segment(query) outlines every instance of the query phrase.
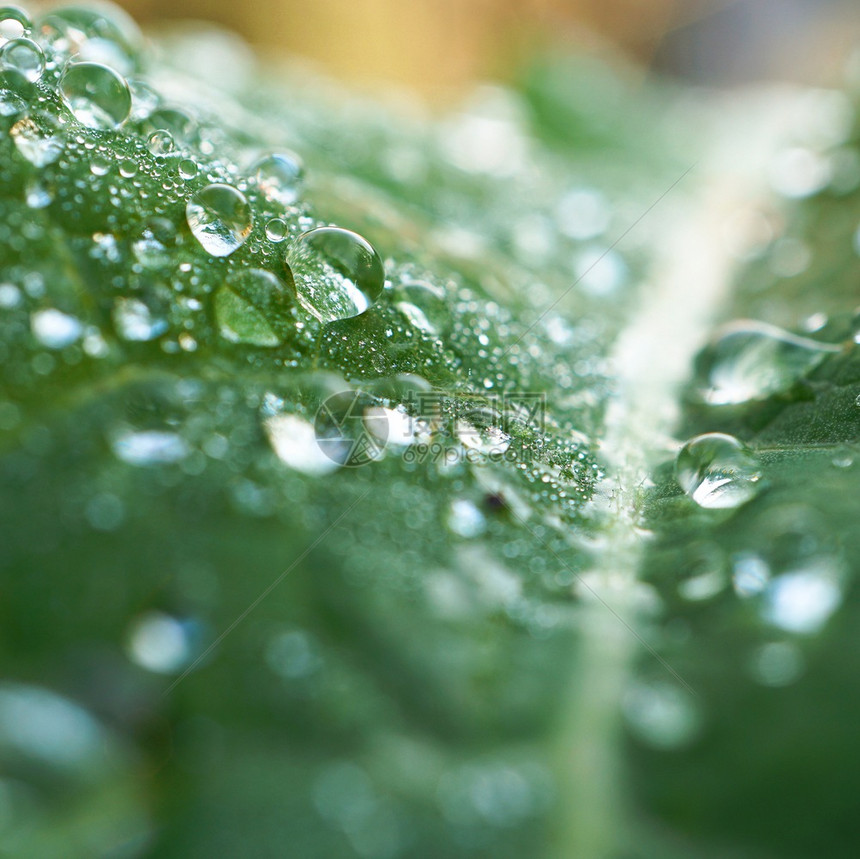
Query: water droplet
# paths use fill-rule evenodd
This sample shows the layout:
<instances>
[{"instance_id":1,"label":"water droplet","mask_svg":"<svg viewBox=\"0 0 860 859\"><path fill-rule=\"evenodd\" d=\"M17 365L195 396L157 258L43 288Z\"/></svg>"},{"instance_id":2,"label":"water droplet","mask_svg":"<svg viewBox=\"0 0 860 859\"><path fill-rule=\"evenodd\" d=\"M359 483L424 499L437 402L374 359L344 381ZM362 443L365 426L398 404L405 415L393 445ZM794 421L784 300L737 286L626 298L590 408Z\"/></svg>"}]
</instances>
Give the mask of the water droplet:
<instances>
[{"instance_id":1,"label":"water droplet","mask_svg":"<svg viewBox=\"0 0 860 859\"><path fill-rule=\"evenodd\" d=\"M26 38L20 38L6 42L0 49L0 69L7 69L15 71L22 75L29 82L35 82L41 77L45 67L45 59L41 49L35 42Z\"/></svg>"},{"instance_id":2,"label":"water droplet","mask_svg":"<svg viewBox=\"0 0 860 859\"><path fill-rule=\"evenodd\" d=\"M128 297L122 297L115 300L112 313L112 319L118 335L127 341L140 342L148 341L156 338L167 330L167 321L154 313L148 305L138 298Z\"/></svg>"},{"instance_id":3,"label":"water droplet","mask_svg":"<svg viewBox=\"0 0 860 859\"><path fill-rule=\"evenodd\" d=\"M0 44L8 40L14 40L20 38L29 32L32 28L32 24L28 16L22 9L12 6L0 7Z\"/></svg>"},{"instance_id":4,"label":"water droplet","mask_svg":"<svg viewBox=\"0 0 860 859\"><path fill-rule=\"evenodd\" d=\"M47 207L54 200L54 190L51 185L47 185L36 178L32 178L28 182L25 189L25 199L28 206L34 209L39 209Z\"/></svg>"},{"instance_id":5,"label":"water droplet","mask_svg":"<svg viewBox=\"0 0 860 859\"><path fill-rule=\"evenodd\" d=\"M191 452L182 437L173 432L157 430L147 430L141 431L123 430L112 439L112 449L117 458L131 465L144 467L152 465L176 463L186 458Z\"/></svg>"},{"instance_id":6,"label":"water droplet","mask_svg":"<svg viewBox=\"0 0 860 859\"><path fill-rule=\"evenodd\" d=\"M29 162L38 167L43 167L57 160L64 149L65 143L65 138L56 120L47 113L37 113L19 120L12 128L10 133L18 150Z\"/></svg>"},{"instance_id":7,"label":"water droplet","mask_svg":"<svg viewBox=\"0 0 860 859\"><path fill-rule=\"evenodd\" d=\"M842 590L834 569L826 557L816 566L811 566L775 577L769 584L764 594L763 618L772 624L786 631L802 634L813 634L819 631L842 602Z\"/></svg>"},{"instance_id":8,"label":"water droplet","mask_svg":"<svg viewBox=\"0 0 860 859\"><path fill-rule=\"evenodd\" d=\"M770 566L760 555L750 552L741 552L732 559L732 582L735 592L743 598L749 598L762 592L769 582L771 575Z\"/></svg>"},{"instance_id":9,"label":"water droplet","mask_svg":"<svg viewBox=\"0 0 860 859\"><path fill-rule=\"evenodd\" d=\"M175 144L181 146L190 146L195 144L199 137L199 129L196 121L184 111L177 108L163 107L155 110L147 117L143 124L143 132L166 132Z\"/></svg>"},{"instance_id":10,"label":"water droplet","mask_svg":"<svg viewBox=\"0 0 860 859\"><path fill-rule=\"evenodd\" d=\"M119 172L122 177L127 178L132 178L138 173L138 165L133 159L123 159L119 165Z\"/></svg>"},{"instance_id":11,"label":"water droplet","mask_svg":"<svg viewBox=\"0 0 860 859\"><path fill-rule=\"evenodd\" d=\"M298 299L306 310L323 322L331 322L356 316L366 311L383 292L385 278L383 264L373 247L358 234L338 227L318 227L300 235L289 253L289 262L292 269Z\"/></svg>"},{"instance_id":12,"label":"water droplet","mask_svg":"<svg viewBox=\"0 0 860 859\"><path fill-rule=\"evenodd\" d=\"M265 156L257 161L250 169L251 174L265 197L271 201L285 207L292 205L298 199L303 170L301 162L297 155L290 153L278 153Z\"/></svg>"},{"instance_id":13,"label":"water droplet","mask_svg":"<svg viewBox=\"0 0 860 859\"><path fill-rule=\"evenodd\" d=\"M573 239L582 241L595 238L604 233L609 225L611 214L608 202L602 193L594 189L580 188L571 191L564 195L557 206L556 213L559 228L562 233Z\"/></svg>"},{"instance_id":14,"label":"water droplet","mask_svg":"<svg viewBox=\"0 0 860 859\"><path fill-rule=\"evenodd\" d=\"M48 308L33 313L31 317L31 329L35 337L45 346L52 349L61 349L77 341L83 333L83 326L78 319L53 308Z\"/></svg>"},{"instance_id":15,"label":"water droplet","mask_svg":"<svg viewBox=\"0 0 860 859\"><path fill-rule=\"evenodd\" d=\"M135 121L139 121L147 118L158 107L159 101L159 95L149 84L144 81L137 79L130 79L127 81L132 97L132 105L130 118Z\"/></svg>"},{"instance_id":16,"label":"water droplet","mask_svg":"<svg viewBox=\"0 0 860 859\"><path fill-rule=\"evenodd\" d=\"M151 133L147 139L147 147L152 154L158 156L165 156L171 154L175 149L175 143L173 138L169 132L163 129L159 129Z\"/></svg>"},{"instance_id":17,"label":"water droplet","mask_svg":"<svg viewBox=\"0 0 860 859\"><path fill-rule=\"evenodd\" d=\"M209 254L216 257L224 257L234 252L245 242L252 230L252 215L250 205L242 193L230 185L215 183L207 186L193 196L188 202L186 208L186 217L192 234Z\"/></svg>"},{"instance_id":18,"label":"water droplet","mask_svg":"<svg viewBox=\"0 0 860 859\"><path fill-rule=\"evenodd\" d=\"M171 251L176 245L177 236L174 224L165 218L152 218L143 227L139 237L132 243L132 250L136 258L140 263L148 268L157 268L169 265L171 258Z\"/></svg>"},{"instance_id":19,"label":"water droplet","mask_svg":"<svg viewBox=\"0 0 860 859\"><path fill-rule=\"evenodd\" d=\"M276 331L291 323L285 312L291 302L284 285L273 273L260 269L238 271L230 275L215 295L215 311L221 335L228 341L266 347L278 346L283 339Z\"/></svg>"},{"instance_id":20,"label":"water droplet","mask_svg":"<svg viewBox=\"0 0 860 859\"><path fill-rule=\"evenodd\" d=\"M127 635L126 651L130 659L142 667L153 672L165 674L175 673L187 665L191 660L194 649L194 640L199 637L199 631L193 622L180 620L165 613L154 611L139 616L132 624Z\"/></svg>"},{"instance_id":21,"label":"water droplet","mask_svg":"<svg viewBox=\"0 0 860 859\"><path fill-rule=\"evenodd\" d=\"M105 176L110 170L112 162L106 155L100 154L95 154L92 158L90 164L90 171L95 176Z\"/></svg>"},{"instance_id":22,"label":"water droplet","mask_svg":"<svg viewBox=\"0 0 860 859\"><path fill-rule=\"evenodd\" d=\"M760 491L762 474L758 461L752 451L732 436L719 433L709 433L697 437L687 442L679 452L676 463L676 479L684 491L700 506L711 509L732 508L740 506L753 498Z\"/></svg>"},{"instance_id":23,"label":"water droplet","mask_svg":"<svg viewBox=\"0 0 860 859\"><path fill-rule=\"evenodd\" d=\"M12 116L24 112L27 108L27 103L33 92L33 85L19 72L13 69L0 70L0 116Z\"/></svg>"},{"instance_id":24,"label":"water droplet","mask_svg":"<svg viewBox=\"0 0 860 859\"><path fill-rule=\"evenodd\" d=\"M288 225L282 218L273 218L266 223L266 235L269 241L276 243L282 242L286 238L288 230Z\"/></svg>"},{"instance_id":25,"label":"water droplet","mask_svg":"<svg viewBox=\"0 0 860 859\"><path fill-rule=\"evenodd\" d=\"M727 326L713 343L702 351L696 361L698 392L704 402L715 405L738 404L767 397L786 390L817 366L827 354L840 352L842 347L794 335L770 325L749 321L740 321Z\"/></svg>"},{"instance_id":26,"label":"water droplet","mask_svg":"<svg viewBox=\"0 0 860 859\"><path fill-rule=\"evenodd\" d=\"M507 451L511 443L511 436L504 432L498 425L502 414L497 410L489 406L485 408L477 407L467 407L463 413L456 416L454 424L454 432L462 445L469 450L474 451L488 457L499 457Z\"/></svg>"},{"instance_id":27,"label":"water droplet","mask_svg":"<svg viewBox=\"0 0 860 859\"><path fill-rule=\"evenodd\" d=\"M470 501L466 499L458 499L452 502L446 521L450 530L461 537L468 538L473 538L482 534L486 528L486 520L481 511Z\"/></svg>"},{"instance_id":28,"label":"water droplet","mask_svg":"<svg viewBox=\"0 0 860 859\"><path fill-rule=\"evenodd\" d=\"M178 172L180 177L184 180L189 180L194 178L197 176L199 169L197 163L190 159L182 159L178 166Z\"/></svg>"},{"instance_id":29,"label":"water droplet","mask_svg":"<svg viewBox=\"0 0 860 859\"><path fill-rule=\"evenodd\" d=\"M804 660L800 649L795 645L788 642L773 642L762 645L754 651L750 660L749 669L754 679L762 685L776 688L790 685L798 679L804 670Z\"/></svg>"},{"instance_id":30,"label":"water droplet","mask_svg":"<svg viewBox=\"0 0 860 859\"><path fill-rule=\"evenodd\" d=\"M131 108L131 95L125 79L112 69L98 63L84 62L70 64L62 76L59 86L62 94L76 118L85 126L96 129L111 129L119 127L129 116Z\"/></svg>"},{"instance_id":31,"label":"water droplet","mask_svg":"<svg viewBox=\"0 0 860 859\"><path fill-rule=\"evenodd\" d=\"M337 469L339 464L323 452L318 444L314 427L308 420L296 415L275 415L264 420L264 428L269 441L277 457L288 466L302 473L314 476L327 474Z\"/></svg>"},{"instance_id":32,"label":"water droplet","mask_svg":"<svg viewBox=\"0 0 860 859\"><path fill-rule=\"evenodd\" d=\"M690 695L679 688L664 682L647 683L639 681L626 691L623 701L624 713L632 730L640 739L657 748L670 749L681 747L692 741L699 731L701 719Z\"/></svg>"}]
</instances>

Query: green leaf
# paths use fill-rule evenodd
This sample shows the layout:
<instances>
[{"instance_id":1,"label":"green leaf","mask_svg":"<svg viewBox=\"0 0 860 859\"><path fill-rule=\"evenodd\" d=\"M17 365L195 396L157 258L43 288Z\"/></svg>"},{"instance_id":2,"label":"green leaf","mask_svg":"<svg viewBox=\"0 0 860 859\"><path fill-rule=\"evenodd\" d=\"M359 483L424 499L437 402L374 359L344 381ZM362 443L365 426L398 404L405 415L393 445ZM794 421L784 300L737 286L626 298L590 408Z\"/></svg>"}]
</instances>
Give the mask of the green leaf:
<instances>
[{"instance_id":1,"label":"green leaf","mask_svg":"<svg viewBox=\"0 0 860 859\"><path fill-rule=\"evenodd\" d=\"M857 192L844 176L799 203L767 198L772 236L740 272L711 229L728 211L712 188L764 172L764 157L743 172L718 150L739 137L752 112L739 109L732 129L710 136L681 94L655 84L640 98L615 71L588 59L552 58L537 63L518 89L483 88L460 110L436 121L360 99L294 68L243 75L229 40L205 30L167 32L148 55L125 16L102 9L52 12L31 29L47 60L41 78L28 81L7 70L0 89L0 655L0 827L9 857L172 856L842 856L853 842L851 583L857 544L853 463L860 393L851 300ZM694 359L724 315L780 325L814 340L751 401L717 406L700 395L711 352ZM681 492L668 459L681 440L706 432L731 433L750 448L764 476L742 508L704 509ZM853 143L817 132L809 156L847 164ZM107 55L123 74L68 63L73 43ZM753 370L789 349L782 342L754 355ZM334 245L312 229L343 229Z\"/></svg>"}]
</instances>

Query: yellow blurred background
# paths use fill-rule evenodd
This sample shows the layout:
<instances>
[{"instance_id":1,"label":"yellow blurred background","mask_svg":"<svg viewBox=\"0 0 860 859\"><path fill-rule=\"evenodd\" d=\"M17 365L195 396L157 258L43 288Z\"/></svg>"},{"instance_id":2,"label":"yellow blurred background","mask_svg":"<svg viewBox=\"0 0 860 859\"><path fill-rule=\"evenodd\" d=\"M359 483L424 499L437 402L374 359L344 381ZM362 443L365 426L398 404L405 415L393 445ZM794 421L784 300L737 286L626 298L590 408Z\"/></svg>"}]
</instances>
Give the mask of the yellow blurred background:
<instances>
[{"instance_id":1,"label":"yellow blurred background","mask_svg":"<svg viewBox=\"0 0 860 859\"><path fill-rule=\"evenodd\" d=\"M764 77L790 78L819 83L831 80L860 33L860 5L854 0L533 0L258 0L242 3L221 0L119 0L142 24L177 19L202 19L220 23L241 34L260 51L297 54L318 62L331 73L361 86L396 84L416 89L432 102L446 102L477 79L506 80L533 51L549 42L615 46L640 65L706 83L737 83Z\"/></svg>"}]
</instances>

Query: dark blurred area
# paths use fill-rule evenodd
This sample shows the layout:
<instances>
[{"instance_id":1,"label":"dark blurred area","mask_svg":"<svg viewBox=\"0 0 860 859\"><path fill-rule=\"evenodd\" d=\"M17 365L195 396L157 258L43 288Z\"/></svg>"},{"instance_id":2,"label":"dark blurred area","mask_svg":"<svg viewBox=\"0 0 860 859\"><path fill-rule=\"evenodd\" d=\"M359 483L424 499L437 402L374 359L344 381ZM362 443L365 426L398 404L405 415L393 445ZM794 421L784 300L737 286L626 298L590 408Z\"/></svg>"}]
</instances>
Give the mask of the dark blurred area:
<instances>
[{"instance_id":1,"label":"dark blurred area","mask_svg":"<svg viewBox=\"0 0 860 859\"><path fill-rule=\"evenodd\" d=\"M823 85L836 79L847 55L860 37L860 5L848 0L559 0L319 0L311 4L288 0L259 0L252 4L210 0L126 0L122 4L144 25L179 19L208 20L233 29L263 53L300 55L320 64L331 73L361 86L398 85L418 90L431 101L446 101L476 79L508 79L539 47L558 42L590 48L616 48L636 65L703 84L730 85L771 78Z\"/></svg>"}]
</instances>

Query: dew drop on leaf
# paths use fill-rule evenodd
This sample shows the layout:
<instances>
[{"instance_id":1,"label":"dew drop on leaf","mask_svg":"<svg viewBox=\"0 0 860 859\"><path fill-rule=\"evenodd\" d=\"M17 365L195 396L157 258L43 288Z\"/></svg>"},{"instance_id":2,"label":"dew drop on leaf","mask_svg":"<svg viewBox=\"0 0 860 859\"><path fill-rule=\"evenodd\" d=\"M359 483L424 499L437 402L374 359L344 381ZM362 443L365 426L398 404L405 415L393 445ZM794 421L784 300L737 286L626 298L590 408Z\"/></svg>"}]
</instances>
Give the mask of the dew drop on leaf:
<instances>
[{"instance_id":1,"label":"dew drop on leaf","mask_svg":"<svg viewBox=\"0 0 860 859\"><path fill-rule=\"evenodd\" d=\"M60 90L73 114L81 123L90 128L103 130L117 128L128 118L131 108L131 95L125 79L112 69L99 63L83 62L69 65L60 81Z\"/></svg>"},{"instance_id":2,"label":"dew drop on leaf","mask_svg":"<svg viewBox=\"0 0 860 859\"><path fill-rule=\"evenodd\" d=\"M265 156L257 161L251 168L251 173L264 196L268 199L285 207L294 204L298 198L303 171L300 159L292 153L278 153Z\"/></svg>"},{"instance_id":3,"label":"dew drop on leaf","mask_svg":"<svg viewBox=\"0 0 860 859\"><path fill-rule=\"evenodd\" d=\"M271 241L275 243L282 242L286 237L288 228L286 222L280 218L273 218L266 223L266 237Z\"/></svg>"},{"instance_id":4,"label":"dew drop on leaf","mask_svg":"<svg viewBox=\"0 0 860 859\"><path fill-rule=\"evenodd\" d=\"M735 508L749 501L759 492L762 473L759 463L753 452L734 437L720 433L708 433L694 438L686 443L679 452L676 462L676 479L683 490L701 507L712 509Z\"/></svg>"},{"instance_id":5,"label":"dew drop on leaf","mask_svg":"<svg viewBox=\"0 0 860 859\"><path fill-rule=\"evenodd\" d=\"M41 49L35 42L26 38L21 38L7 41L0 49L0 69L16 71L31 83L36 81L42 76L45 66L45 59Z\"/></svg>"},{"instance_id":6,"label":"dew drop on leaf","mask_svg":"<svg viewBox=\"0 0 860 859\"><path fill-rule=\"evenodd\" d=\"M366 311L380 296L384 288L385 277L383 264L374 248L361 236L351 231L337 227L318 227L300 235L288 255L293 274L297 296L303 307L324 323L357 316Z\"/></svg>"},{"instance_id":7,"label":"dew drop on leaf","mask_svg":"<svg viewBox=\"0 0 860 859\"><path fill-rule=\"evenodd\" d=\"M199 169L197 163L191 159L183 159L178 166L178 172L180 177L184 180L189 180L194 178L197 176Z\"/></svg>"},{"instance_id":8,"label":"dew drop on leaf","mask_svg":"<svg viewBox=\"0 0 860 859\"><path fill-rule=\"evenodd\" d=\"M216 182L203 188L188 201L186 208L186 218L192 234L209 254L216 257L225 257L237 250L247 240L252 228L252 215L250 206L245 196L233 186Z\"/></svg>"},{"instance_id":9,"label":"dew drop on leaf","mask_svg":"<svg viewBox=\"0 0 860 859\"><path fill-rule=\"evenodd\" d=\"M817 366L826 354L842 351L840 346L797 336L771 325L749 321L740 321L727 326L716 340L702 351L697 359L698 394L704 402L714 405L739 404L767 397L786 390Z\"/></svg>"}]
</instances>

